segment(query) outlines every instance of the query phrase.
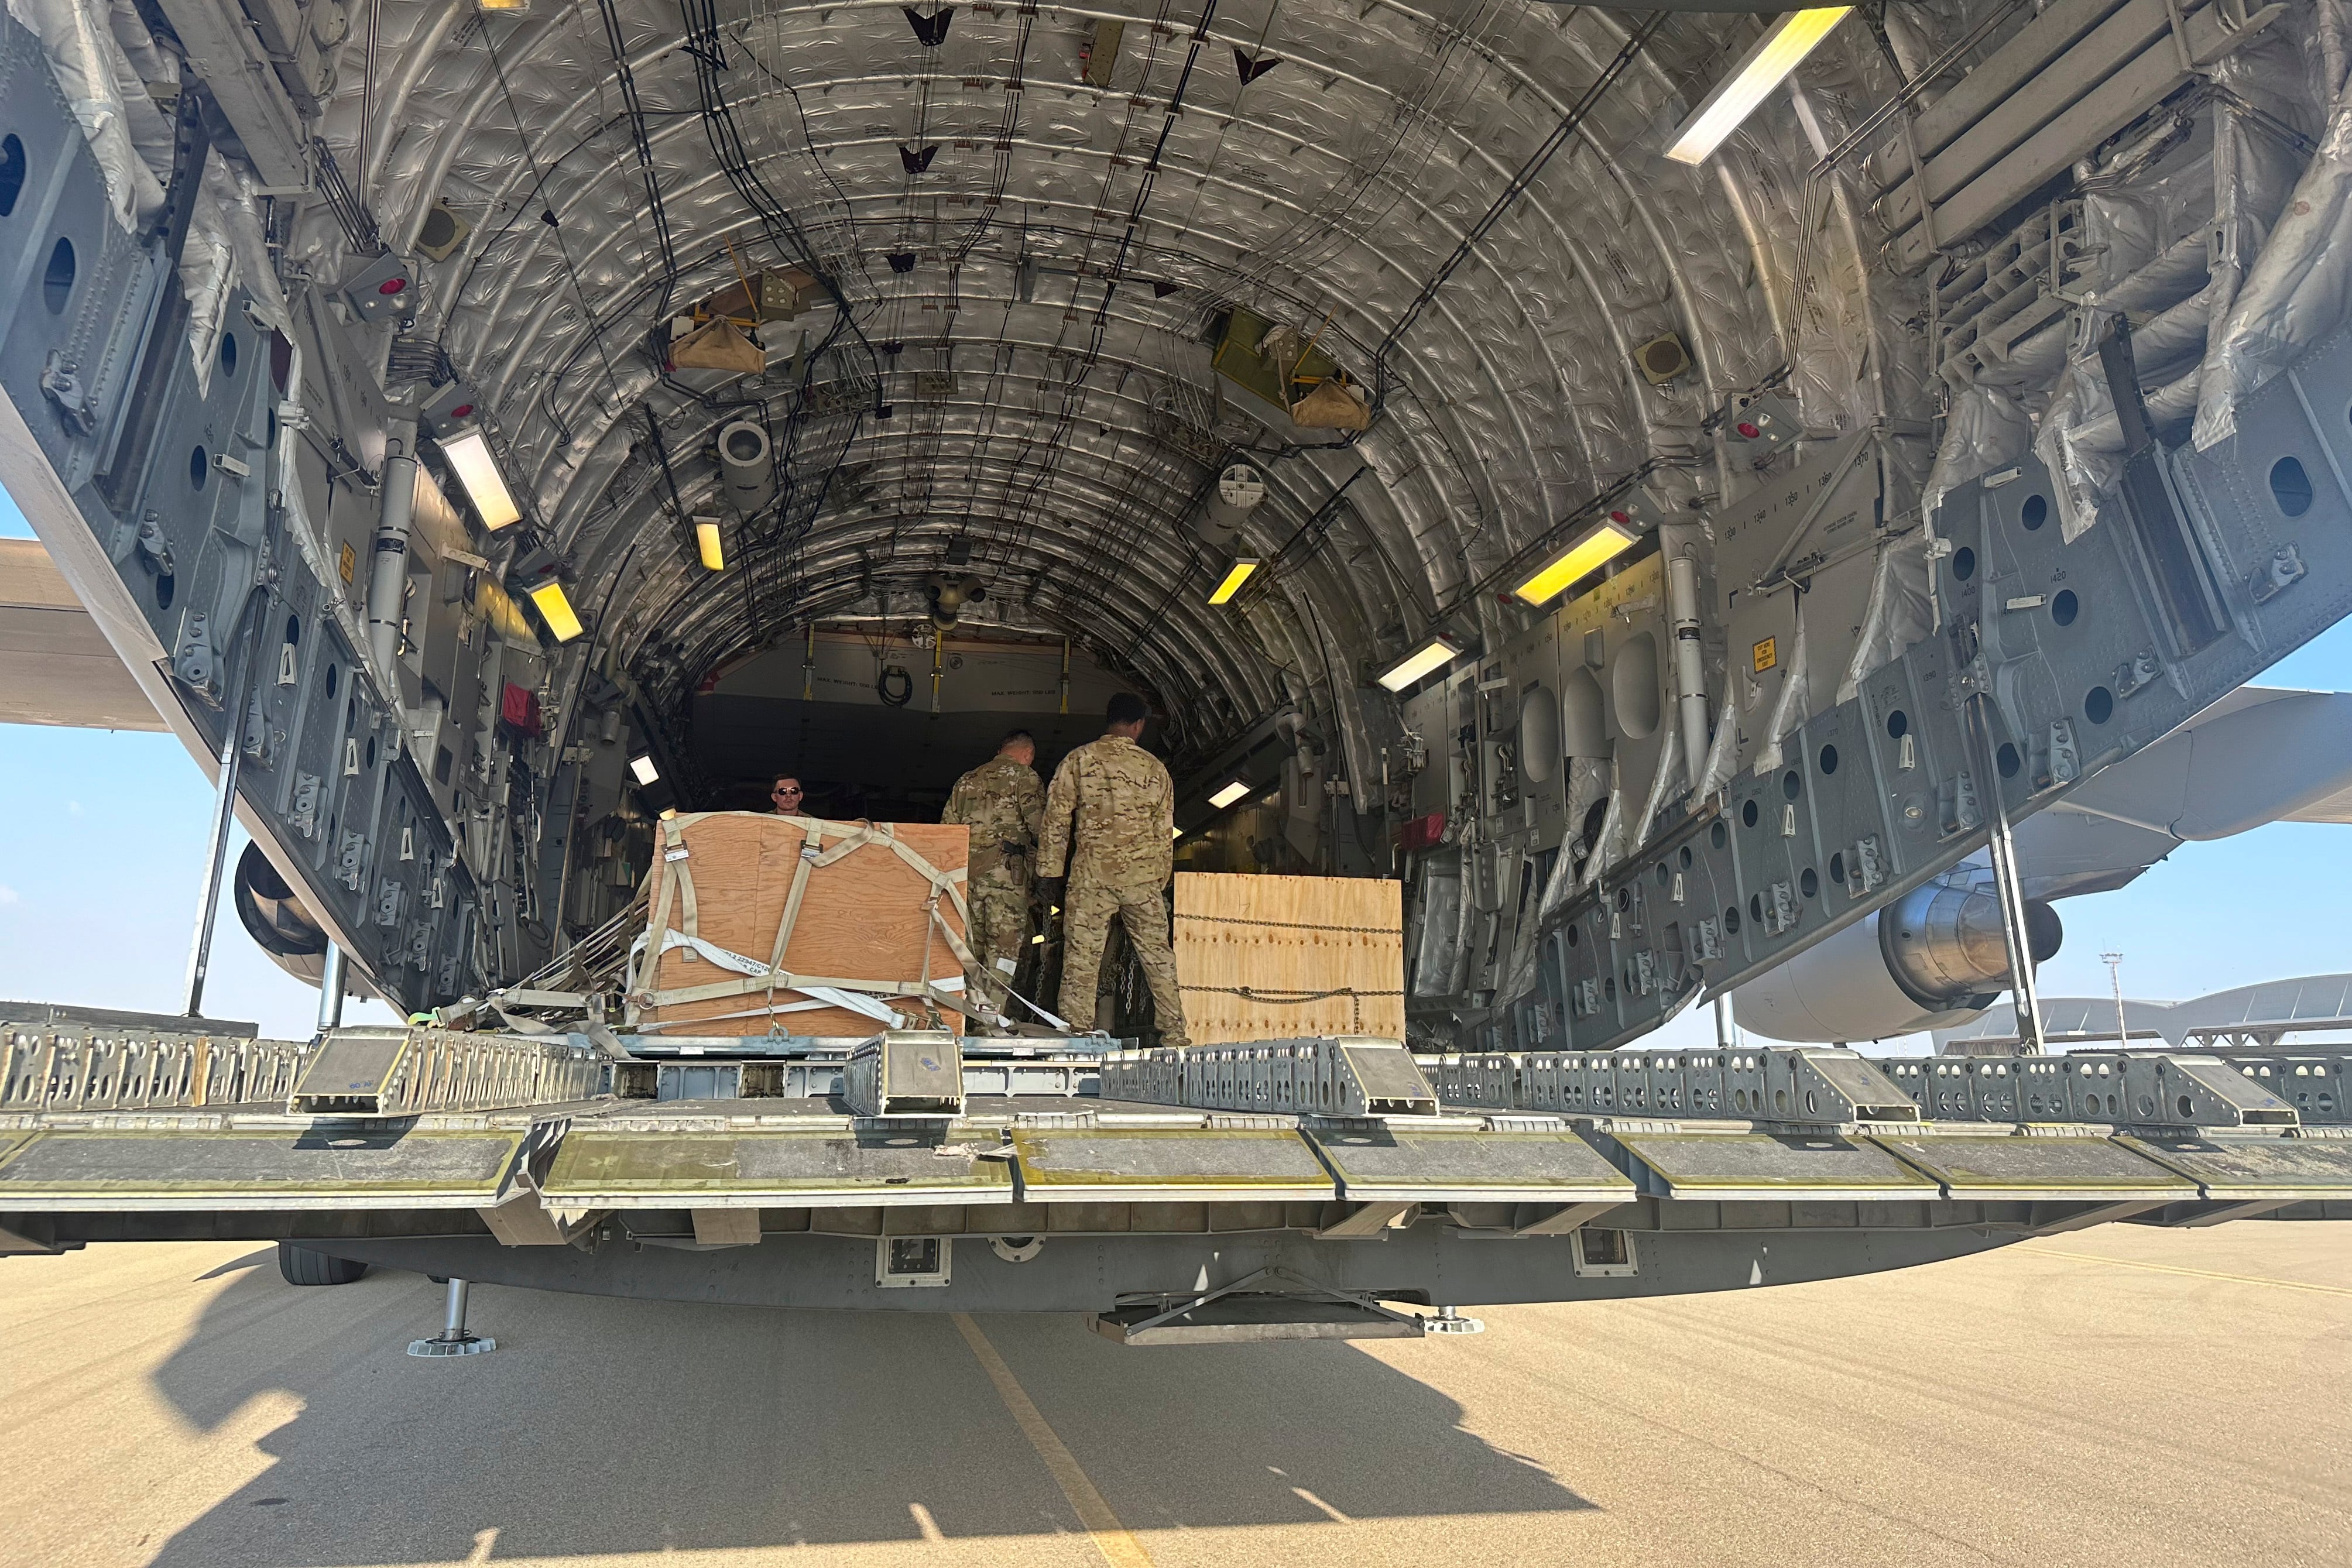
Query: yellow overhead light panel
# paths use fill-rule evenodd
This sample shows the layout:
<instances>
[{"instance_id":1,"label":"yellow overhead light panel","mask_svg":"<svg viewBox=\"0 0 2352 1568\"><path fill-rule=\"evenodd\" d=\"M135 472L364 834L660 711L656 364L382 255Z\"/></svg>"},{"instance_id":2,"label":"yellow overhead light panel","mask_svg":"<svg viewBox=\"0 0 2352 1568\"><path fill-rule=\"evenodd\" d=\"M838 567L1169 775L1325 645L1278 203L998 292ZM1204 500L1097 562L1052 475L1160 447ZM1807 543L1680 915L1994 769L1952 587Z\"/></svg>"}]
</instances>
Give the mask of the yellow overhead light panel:
<instances>
[{"instance_id":1,"label":"yellow overhead light panel","mask_svg":"<svg viewBox=\"0 0 2352 1568\"><path fill-rule=\"evenodd\" d=\"M1392 694L1402 692L1451 662L1464 651L1465 644L1448 634L1439 633L1433 635L1377 677L1379 684Z\"/></svg>"},{"instance_id":2,"label":"yellow overhead light panel","mask_svg":"<svg viewBox=\"0 0 2352 1568\"><path fill-rule=\"evenodd\" d=\"M710 517L698 517L693 521L701 564L713 572L723 570L725 564L719 519Z\"/></svg>"},{"instance_id":3,"label":"yellow overhead light panel","mask_svg":"<svg viewBox=\"0 0 2352 1568\"><path fill-rule=\"evenodd\" d=\"M1630 547L1640 536L1622 514L1612 513L1578 537L1569 547L1549 560L1514 590L1515 596L1531 606L1546 602Z\"/></svg>"},{"instance_id":4,"label":"yellow overhead light panel","mask_svg":"<svg viewBox=\"0 0 2352 1568\"><path fill-rule=\"evenodd\" d=\"M1209 598L1208 603L1213 606L1220 606L1228 603L1262 563L1255 558L1240 558L1235 559L1226 574Z\"/></svg>"},{"instance_id":5,"label":"yellow overhead light panel","mask_svg":"<svg viewBox=\"0 0 2352 1568\"><path fill-rule=\"evenodd\" d=\"M660 777L658 767L650 754L634 757L628 764L630 771L640 786L649 787L657 782Z\"/></svg>"},{"instance_id":6,"label":"yellow overhead light panel","mask_svg":"<svg viewBox=\"0 0 2352 1568\"><path fill-rule=\"evenodd\" d=\"M477 427L439 443L445 457L463 485L485 527L495 531L520 520L520 512L501 476L484 434Z\"/></svg>"},{"instance_id":7,"label":"yellow overhead light panel","mask_svg":"<svg viewBox=\"0 0 2352 1568\"><path fill-rule=\"evenodd\" d=\"M1675 132L1665 154L1669 159L1687 164L1700 164L1780 86L1853 7L1837 6L1796 11L1781 16Z\"/></svg>"},{"instance_id":8,"label":"yellow overhead light panel","mask_svg":"<svg viewBox=\"0 0 2352 1568\"><path fill-rule=\"evenodd\" d=\"M1234 779L1210 795L1209 803L1213 809L1222 810L1248 796L1252 788L1244 780Z\"/></svg>"},{"instance_id":9,"label":"yellow overhead light panel","mask_svg":"<svg viewBox=\"0 0 2352 1568\"><path fill-rule=\"evenodd\" d=\"M539 610L548 627L559 643L566 643L581 635L583 628L560 582L551 579L530 591L530 596Z\"/></svg>"}]
</instances>

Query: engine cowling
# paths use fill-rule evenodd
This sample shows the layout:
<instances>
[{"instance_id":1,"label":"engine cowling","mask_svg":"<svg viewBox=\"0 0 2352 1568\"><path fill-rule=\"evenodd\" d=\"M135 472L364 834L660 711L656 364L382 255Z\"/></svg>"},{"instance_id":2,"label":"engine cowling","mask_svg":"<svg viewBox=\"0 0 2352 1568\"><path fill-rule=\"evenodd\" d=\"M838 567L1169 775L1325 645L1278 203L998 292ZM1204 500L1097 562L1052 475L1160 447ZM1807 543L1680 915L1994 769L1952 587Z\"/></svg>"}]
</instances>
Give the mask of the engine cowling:
<instances>
[{"instance_id":1,"label":"engine cowling","mask_svg":"<svg viewBox=\"0 0 2352 1568\"><path fill-rule=\"evenodd\" d=\"M1915 890L1894 904L1823 941L1733 993L1734 1015L1740 1027L1772 1039L1802 1042L1848 1042L1876 1040L1965 1023L1993 1004L2011 985L1999 899L1989 870L1965 868ZM2027 903L2027 946L2036 966L2055 955L2063 942L2063 923L2049 904L2030 899Z\"/></svg>"}]
</instances>

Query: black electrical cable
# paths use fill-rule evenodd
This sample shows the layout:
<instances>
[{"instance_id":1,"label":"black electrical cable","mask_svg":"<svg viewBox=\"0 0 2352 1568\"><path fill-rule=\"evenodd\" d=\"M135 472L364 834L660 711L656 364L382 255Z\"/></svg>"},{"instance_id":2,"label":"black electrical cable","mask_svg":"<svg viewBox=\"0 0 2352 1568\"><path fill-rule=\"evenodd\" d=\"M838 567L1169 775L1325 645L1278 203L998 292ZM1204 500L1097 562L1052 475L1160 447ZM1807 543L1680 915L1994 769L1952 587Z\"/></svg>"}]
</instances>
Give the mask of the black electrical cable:
<instances>
[{"instance_id":1,"label":"black electrical cable","mask_svg":"<svg viewBox=\"0 0 2352 1568\"><path fill-rule=\"evenodd\" d=\"M655 231L664 267L654 319L656 323L666 319L679 269L673 235L668 224L646 126L645 114L613 0L598 0L616 78L625 108L646 193L648 218Z\"/></svg>"},{"instance_id":2,"label":"black electrical cable","mask_svg":"<svg viewBox=\"0 0 2352 1568\"><path fill-rule=\"evenodd\" d=\"M835 300L838 318L819 352L845 328L865 347L874 369L877 406L880 407L884 374L878 351L857 325L851 304L829 269L824 267L797 221L761 179L719 79L726 68L725 47L715 0L679 0L688 36L686 52L693 58L707 138L728 182L769 232L772 243L812 275Z\"/></svg>"},{"instance_id":3,"label":"black electrical cable","mask_svg":"<svg viewBox=\"0 0 2352 1568\"><path fill-rule=\"evenodd\" d=\"M1559 151L1570 140L1610 89L1673 13L1652 11L1630 35L1618 52L1568 110L1551 133L1534 151L1477 222L1465 234L1453 252L1424 284L1374 350L1375 391L1372 403L1373 418L1378 418L1385 401L1389 378L1388 356L1415 324L1436 296Z\"/></svg>"}]
</instances>

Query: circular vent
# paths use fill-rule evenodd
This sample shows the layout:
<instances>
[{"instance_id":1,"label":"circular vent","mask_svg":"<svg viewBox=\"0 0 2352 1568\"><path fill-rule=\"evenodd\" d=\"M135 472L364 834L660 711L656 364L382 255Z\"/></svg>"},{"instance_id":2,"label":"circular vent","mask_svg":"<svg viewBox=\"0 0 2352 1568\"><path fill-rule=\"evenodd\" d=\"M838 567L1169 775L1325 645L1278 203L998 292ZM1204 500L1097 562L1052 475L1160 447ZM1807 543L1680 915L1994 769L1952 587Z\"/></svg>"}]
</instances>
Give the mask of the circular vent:
<instances>
[{"instance_id":1,"label":"circular vent","mask_svg":"<svg viewBox=\"0 0 2352 1568\"><path fill-rule=\"evenodd\" d=\"M420 246L436 249L450 246L458 237L457 224L453 214L445 207L437 205L429 210L420 228L417 238Z\"/></svg>"}]
</instances>

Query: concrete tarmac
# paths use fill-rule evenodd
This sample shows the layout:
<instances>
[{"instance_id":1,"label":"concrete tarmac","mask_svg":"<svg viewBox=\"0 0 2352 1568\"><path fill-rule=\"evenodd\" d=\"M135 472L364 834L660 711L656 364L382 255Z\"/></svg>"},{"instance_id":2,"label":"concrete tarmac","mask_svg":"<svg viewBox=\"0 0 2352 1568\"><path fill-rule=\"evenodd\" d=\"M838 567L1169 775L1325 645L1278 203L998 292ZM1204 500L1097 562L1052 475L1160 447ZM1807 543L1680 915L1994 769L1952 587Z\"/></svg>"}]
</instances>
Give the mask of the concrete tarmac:
<instances>
[{"instance_id":1,"label":"concrete tarmac","mask_svg":"<svg viewBox=\"0 0 2352 1568\"><path fill-rule=\"evenodd\" d=\"M1487 1310L1480 1338L1129 1351L1087 1333L1080 1319L782 1312L476 1290L473 1322L499 1349L469 1360L411 1360L406 1342L437 1331L441 1291L419 1276L378 1272L350 1287L294 1289L279 1281L271 1248L237 1243L106 1247L0 1265L0 1565L295 1568L494 1563L731 1568L758 1563L1158 1568L1408 1564L2352 1564L2352 1228L2252 1221L2195 1233L2114 1226L1896 1274L1706 1297Z\"/></svg>"}]
</instances>

